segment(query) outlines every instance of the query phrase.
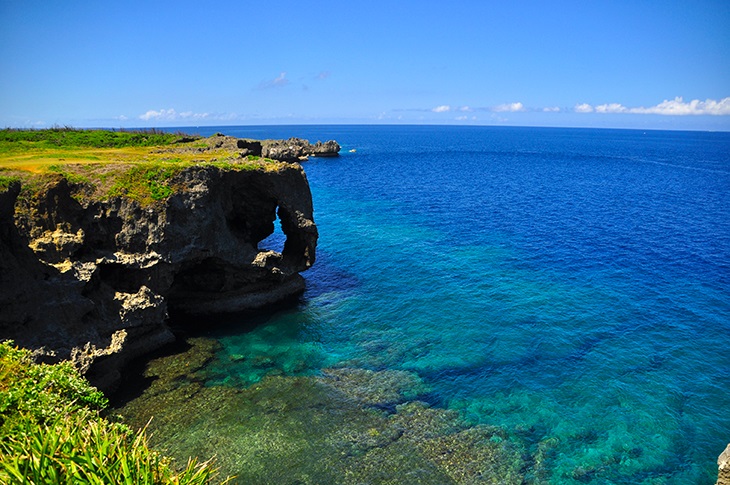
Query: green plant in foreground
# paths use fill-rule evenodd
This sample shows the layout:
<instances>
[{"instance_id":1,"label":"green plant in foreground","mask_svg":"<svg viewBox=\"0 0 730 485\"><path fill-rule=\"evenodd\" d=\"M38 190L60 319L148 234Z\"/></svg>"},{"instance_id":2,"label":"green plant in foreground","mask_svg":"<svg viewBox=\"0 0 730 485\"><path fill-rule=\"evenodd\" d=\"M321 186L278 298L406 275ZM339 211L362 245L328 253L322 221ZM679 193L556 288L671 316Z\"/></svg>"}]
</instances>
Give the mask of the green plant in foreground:
<instances>
[{"instance_id":1,"label":"green plant in foreground","mask_svg":"<svg viewBox=\"0 0 730 485\"><path fill-rule=\"evenodd\" d=\"M179 475L170 470L170 461L148 448L145 430L134 433L127 427L118 423L110 423L88 411L80 411L72 414L60 416L47 424L40 424L25 420L17 432L0 443L0 449L5 457L0 465L0 482L5 483L45 483L135 484L208 484L215 472L207 462L199 464L191 459Z\"/></svg>"},{"instance_id":2,"label":"green plant in foreground","mask_svg":"<svg viewBox=\"0 0 730 485\"><path fill-rule=\"evenodd\" d=\"M12 425L12 421L16 415L22 415L39 422L55 416L60 408L70 412L79 409L101 410L109 403L102 393L93 387L79 375L70 362L64 362L54 365L34 364L28 351L12 347L9 342L3 342L0 346L0 434L7 425Z\"/></svg>"},{"instance_id":3,"label":"green plant in foreground","mask_svg":"<svg viewBox=\"0 0 730 485\"><path fill-rule=\"evenodd\" d=\"M0 483L7 484L151 484L200 485L210 483L217 473L209 462L199 463L190 459L181 472L174 471L170 460L149 449L144 428L136 433L124 424L111 422L101 417L98 412L108 403L103 395L84 380L69 363L50 365L33 363L29 352L12 346L12 342L1 342L0 348Z\"/></svg>"}]
</instances>

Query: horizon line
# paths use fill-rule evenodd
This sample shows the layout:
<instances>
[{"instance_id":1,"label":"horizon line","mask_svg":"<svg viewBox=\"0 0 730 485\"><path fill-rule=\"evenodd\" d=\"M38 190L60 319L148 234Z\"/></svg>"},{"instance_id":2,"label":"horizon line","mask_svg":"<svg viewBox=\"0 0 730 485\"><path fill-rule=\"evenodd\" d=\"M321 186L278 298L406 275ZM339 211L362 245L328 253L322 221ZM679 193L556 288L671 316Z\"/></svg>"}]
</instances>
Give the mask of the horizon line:
<instances>
[{"instance_id":1,"label":"horizon line","mask_svg":"<svg viewBox=\"0 0 730 485\"><path fill-rule=\"evenodd\" d=\"M375 127L379 126L388 127L398 126L411 127L443 127L466 128L520 128L543 129L607 130L638 131L704 132L709 133L730 133L730 129L672 128L607 127L589 126L559 126L543 125L477 124L439 123L372 123L352 122L330 123L314 123L300 122L298 123L276 123L242 124L178 125L117 127L107 126L75 126L71 124L56 124L46 127L18 127L6 126L1 130L36 131L59 129L92 130L126 131L145 130L170 130L186 128L193 128L198 129L250 127L321 126L362 126Z\"/></svg>"}]
</instances>

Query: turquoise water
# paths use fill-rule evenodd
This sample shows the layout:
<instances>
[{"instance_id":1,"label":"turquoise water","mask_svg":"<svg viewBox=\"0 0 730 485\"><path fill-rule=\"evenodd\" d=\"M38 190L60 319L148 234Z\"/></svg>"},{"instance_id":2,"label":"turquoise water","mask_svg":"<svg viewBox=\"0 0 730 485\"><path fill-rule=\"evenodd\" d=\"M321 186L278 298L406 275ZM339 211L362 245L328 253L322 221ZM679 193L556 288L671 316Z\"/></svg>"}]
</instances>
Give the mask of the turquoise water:
<instances>
[{"instance_id":1,"label":"turquoise water","mask_svg":"<svg viewBox=\"0 0 730 485\"><path fill-rule=\"evenodd\" d=\"M306 161L320 235L316 265L306 273L307 290L298 306L242 322L234 318L213 334L223 347L205 371L207 385L247 387L267 375L315 375L325 367L414 371L431 389L419 398L432 405L459 411L470 423L499 426L534 452L541 443L551 443L550 483L714 483L717 457L730 440L730 354L725 347L730 318L730 133L717 133L528 128L373 126L293 126L289 127L229 127L210 129L239 137L337 139L343 147L341 158ZM284 236L277 234L261 244L276 248Z\"/></svg>"}]
</instances>

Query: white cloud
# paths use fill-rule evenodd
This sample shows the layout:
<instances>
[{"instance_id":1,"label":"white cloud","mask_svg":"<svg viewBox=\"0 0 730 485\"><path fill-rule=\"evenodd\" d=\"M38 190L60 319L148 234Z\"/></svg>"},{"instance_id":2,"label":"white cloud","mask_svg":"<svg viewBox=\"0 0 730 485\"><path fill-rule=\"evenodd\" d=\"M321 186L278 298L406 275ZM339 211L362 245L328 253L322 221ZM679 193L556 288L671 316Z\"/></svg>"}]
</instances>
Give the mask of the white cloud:
<instances>
[{"instance_id":1,"label":"white cloud","mask_svg":"<svg viewBox=\"0 0 730 485\"><path fill-rule=\"evenodd\" d=\"M471 112L473 111L471 107L467 106L456 107L452 107L449 105L441 105L431 109L430 111L437 113L452 112Z\"/></svg>"},{"instance_id":2,"label":"white cloud","mask_svg":"<svg viewBox=\"0 0 730 485\"><path fill-rule=\"evenodd\" d=\"M673 100L665 100L657 105L649 108L642 108L644 107L630 109L629 112L633 113L650 114L673 115L730 115L730 96L718 101L710 99L702 101L696 99L688 102L684 102L682 97L677 97Z\"/></svg>"},{"instance_id":3,"label":"white cloud","mask_svg":"<svg viewBox=\"0 0 730 485\"><path fill-rule=\"evenodd\" d=\"M524 105L520 102L513 102L515 103L502 104L494 107L491 111L498 112L521 112L526 111Z\"/></svg>"},{"instance_id":4,"label":"white cloud","mask_svg":"<svg viewBox=\"0 0 730 485\"><path fill-rule=\"evenodd\" d=\"M283 87L289 84L290 82L286 77L287 72L281 72L276 78L260 83L258 87L260 89L268 89L272 88Z\"/></svg>"},{"instance_id":5,"label":"white cloud","mask_svg":"<svg viewBox=\"0 0 730 485\"><path fill-rule=\"evenodd\" d=\"M641 114L655 114L671 116L698 115L730 115L730 97L724 98L718 101L710 99L702 101L696 99L685 103L682 97L677 97L672 100L666 100L654 106L648 107L638 107L630 108L618 103L603 104L593 107L586 103L576 105L574 111L580 113L589 113L594 111L598 113L618 113Z\"/></svg>"},{"instance_id":6,"label":"white cloud","mask_svg":"<svg viewBox=\"0 0 730 485\"><path fill-rule=\"evenodd\" d=\"M289 82L286 78L286 72L281 72L279 76L272 81L271 81L273 85L278 86L282 86L288 84Z\"/></svg>"},{"instance_id":7,"label":"white cloud","mask_svg":"<svg viewBox=\"0 0 730 485\"><path fill-rule=\"evenodd\" d=\"M154 110L149 110L145 113L139 116L139 118L146 121L153 120L160 120L175 119L176 113L174 109L162 109L158 111Z\"/></svg>"},{"instance_id":8,"label":"white cloud","mask_svg":"<svg viewBox=\"0 0 730 485\"><path fill-rule=\"evenodd\" d=\"M629 109L618 103L607 104L599 105L595 107L595 111L599 113L625 113L629 112Z\"/></svg>"},{"instance_id":9,"label":"white cloud","mask_svg":"<svg viewBox=\"0 0 730 485\"><path fill-rule=\"evenodd\" d=\"M194 120L203 119L207 119L212 116L211 115L210 113L195 113L191 111L187 111L179 114L179 118L182 119L196 119ZM216 116L217 120L221 116Z\"/></svg>"},{"instance_id":10,"label":"white cloud","mask_svg":"<svg viewBox=\"0 0 730 485\"><path fill-rule=\"evenodd\" d=\"M150 110L139 116L139 119L146 121L154 120L157 121L167 121L190 120L199 120L212 118L209 113L195 113L191 111L188 111L180 113L176 112L176 110L171 108L172 109ZM218 120L220 117L216 117Z\"/></svg>"},{"instance_id":11,"label":"white cloud","mask_svg":"<svg viewBox=\"0 0 730 485\"><path fill-rule=\"evenodd\" d=\"M685 102L682 97L677 97L671 100L666 100L654 106L648 107L628 107L620 103L607 103L596 105L585 103L577 103L571 110L576 113L625 114L653 114L678 116L685 115L730 115L730 97L717 100L708 99L704 101L696 100ZM441 105L428 109L395 110L399 111L429 111L435 113L467 113L480 112L505 113L528 112L556 113L569 112L572 108L554 106L540 107L527 107L521 102L512 102L489 107L478 107L474 108L468 105L461 106ZM456 119L465 119L461 117Z\"/></svg>"}]
</instances>

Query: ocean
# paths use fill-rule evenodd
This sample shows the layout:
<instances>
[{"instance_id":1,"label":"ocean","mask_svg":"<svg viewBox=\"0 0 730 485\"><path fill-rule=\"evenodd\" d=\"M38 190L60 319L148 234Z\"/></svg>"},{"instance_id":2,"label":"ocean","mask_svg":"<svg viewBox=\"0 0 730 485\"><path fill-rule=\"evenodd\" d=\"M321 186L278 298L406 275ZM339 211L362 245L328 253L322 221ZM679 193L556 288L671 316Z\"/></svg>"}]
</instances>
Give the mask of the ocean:
<instances>
[{"instance_id":1,"label":"ocean","mask_svg":"<svg viewBox=\"0 0 730 485\"><path fill-rule=\"evenodd\" d=\"M294 304L261 314L233 316L204 324L189 346L212 342L193 374L184 374L166 387L142 394L117 410L144 422L153 413L154 438L173 454L216 454L223 472L237 474L241 483L428 483L413 475L375 474L361 462L385 459L386 449L401 457L410 453L394 446L412 431L402 426L397 437L373 445L368 440L385 434L374 424L342 439L347 423L358 421L320 403L301 411L283 395L337 369L357 369L361 377L386 376L368 389L361 378L354 387L375 392L397 377L398 397L347 401L379 423L393 423L414 401L459 423L442 436L467 438L481 432L489 446L501 445L520 477L503 483L541 483L712 484L717 476L716 458L730 441L730 352L723 346L730 333L730 133L507 127L435 126L340 126L187 127L180 130L208 136L216 132L253 139L300 137L313 141L335 139L343 146L339 158L312 158L303 164L312 190L319 235L316 264L305 273L307 292ZM165 418L166 406L180 395L200 397L195 418ZM446 464L439 469L455 483L492 483L486 475L454 475ZM284 237L279 228L261 247L281 248ZM438 464L445 461L416 444L408 448ZM323 458L339 451L345 444L342 469ZM340 374L337 383L351 382Z\"/></svg>"}]
</instances>

